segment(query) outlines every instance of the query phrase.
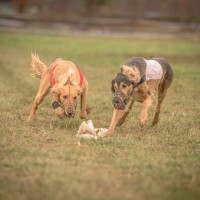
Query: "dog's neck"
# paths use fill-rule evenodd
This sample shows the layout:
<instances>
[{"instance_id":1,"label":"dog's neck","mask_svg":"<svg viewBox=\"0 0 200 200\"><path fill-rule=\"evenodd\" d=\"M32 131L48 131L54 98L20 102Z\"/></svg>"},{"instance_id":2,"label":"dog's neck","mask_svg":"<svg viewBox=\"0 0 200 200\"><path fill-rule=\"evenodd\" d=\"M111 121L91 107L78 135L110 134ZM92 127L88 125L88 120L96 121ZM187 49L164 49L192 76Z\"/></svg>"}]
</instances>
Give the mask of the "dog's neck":
<instances>
[{"instance_id":1,"label":"dog's neck","mask_svg":"<svg viewBox=\"0 0 200 200\"><path fill-rule=\"evenodd\" d=\"M59 64L55 64L57 65L54 65L50 71L50 84L52 88L56 83L56 81L53 76L54 71ZM81 72L77 66L76 68L77 70L80 78L79 85L81 88L83 84L84 76Z\"/></svg>"},{"instance_id":2,"label":"dog's neck","mask_svg":"<svg viewBox=\"0 0 200 200\"><path fill-rule=\"evenodd\" d=\"M143 75L140 80L139 82L134 85L134 88L137 87L142 84L146 81L146 79L145 75Z\"/></svg>"}]
</instances>

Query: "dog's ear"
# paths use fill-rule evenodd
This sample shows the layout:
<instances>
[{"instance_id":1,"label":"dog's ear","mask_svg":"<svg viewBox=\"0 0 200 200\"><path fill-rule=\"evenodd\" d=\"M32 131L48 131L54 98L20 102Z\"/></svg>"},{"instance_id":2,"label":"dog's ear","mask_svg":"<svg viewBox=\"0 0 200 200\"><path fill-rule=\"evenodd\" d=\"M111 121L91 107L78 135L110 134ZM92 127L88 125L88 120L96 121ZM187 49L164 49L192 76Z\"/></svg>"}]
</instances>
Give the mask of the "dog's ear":
<instances>
[{"instance_id":1,"label":"dog's ear","mask_svg":"<svg viewBox=\"0 0 200 200\"><path fill-rule=\"evenodd\" d=\"M116 78L117 74L115 74L114 78L111 82L111 90L114 94L115 91L114 86L115 80L115 76Z\"/></svg>"},{"instance_id":2,"label":"dog's ear","mask_svg":"<svg viewBox=\"0 0 200 200\"><path fill-rule=\"evenodd\" d=\"M57 83L52 87L51 91L54 95L54 99L55 97L57 102L62 102L60 100L61 90L60 92L61 87L59 87Z\"/></svg>"},{"instance_id":3,"label":"dog's ear","mask_svg":"<svg viewBox=\"0 0 200 200\"><path fill-rule=\"evenodd\" d=\"M123 74L128 77L131 82L133 82L133 84L137 82L139 82L139 81L141 77L140 73L137 67L134 66L130 67L125 65L123 66L122 66L121 70L122 74Z\"/></svg>"},{"instance_id":4,"label":"dog's ear","mask_svg":"<svg viewBox=\"0 0 200 200\"><path fill-rule=\"evenodd\" d=\"M53 93L59 94L59 87L57 82L52 88L51 91Z\"/></svg>"},{"instance_id":5,"label":"dog's ear","mask_svg":"<svg viewBox=\"0 0 200 200\"><path fill-rule=\"evenodd\" d=\"M111 82L111 91L114 93L115 92L114 85L115 80L113 79Z\"/></svg>"}]
</instances>

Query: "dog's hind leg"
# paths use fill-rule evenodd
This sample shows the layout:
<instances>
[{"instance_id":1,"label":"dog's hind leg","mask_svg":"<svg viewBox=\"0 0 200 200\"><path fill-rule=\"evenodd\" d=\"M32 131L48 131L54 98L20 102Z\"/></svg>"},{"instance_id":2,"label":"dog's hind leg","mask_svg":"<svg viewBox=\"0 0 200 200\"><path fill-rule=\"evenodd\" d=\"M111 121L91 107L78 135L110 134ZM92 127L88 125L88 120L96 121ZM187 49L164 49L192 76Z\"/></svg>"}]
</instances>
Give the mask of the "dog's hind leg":
<instances>
[{"instance_id":1,"label":"dog's hind leg","mask_svg":"<svg viewBox=\"0 0 200 200\"><path fill-rule=\"evenodd\" d=\"M166 79L166 80L163 81L163 83L159 84L158 89L158 101L155 114L153 119L152 124L153 126L157 124L159 120L159 117L162 103L167 93L167 90L171 84L171 79L170 81Z\"/></svg>"},{"instance_id":2,"label":"dog's hind leg","mask_svg":"<svg viewBox=\"0 0 200 200\"><path fill-rule=\"evenodd\" d=\"M159 116L161 108L162 103L167 93L167 89L169 88L172 83L173 79L173 72L170 65L164 60L161 58L155 58L155 60L159 62L161 64L164 74L160 83L158 86L158 101L155 114L152 123L152 125L156 125L157 124L159 120Z\"/></svg>"},{"instance_id":3,"label":"dog's hind leg","mask_svg":"<svg viewBox=\"0 0 200 200\"><path fill-rule=\"evenodd\" d=\"M134 105L134 100L131 100L130 104L129 104L127 109L126 110L124 114L119 120L117 126L121 126L124 122L126 118L132 109L133 103Z\"/></svg>"},{"instance_id":4,"label":"dog's hind leg","mask_svg":"<svg viewBox=\"0 0 200 200\"><path fill-rule=\"evenodd\" d=\"M149 94L142 104L142 108L140 116L140 124L142 127L145 123L147 119L148 114L148 110L151 104L152 100L150 95Z\"/></svg>"},{"instance_id":5,"label":"dog's hind leg","mask_svg":"<svg viewBox=\"0 0 200 200\"><path fill-rule=\"evenodd\" d=\"M28 118L27 121L29 121L33 120L34 117L39 105L44 100L45 96L49 93L50 85L48 71L47 71L43 73L40 84L38 92L36 96L33 104Z\"/></svg>"},{"instance_id":6,"label":"dog's hind leg","mask_svg":"<svg viewBox=\"0 0 200 200\"><path fill-rule=\"evenodd\" d=\"M80 103L81 107L81 111L80 116L81 119L85 119L87 116L87 100L88 88L88 84L89 83L85 82L84 87L84 89L81 95L81 105Z\"/></svg>"}]
</instances>

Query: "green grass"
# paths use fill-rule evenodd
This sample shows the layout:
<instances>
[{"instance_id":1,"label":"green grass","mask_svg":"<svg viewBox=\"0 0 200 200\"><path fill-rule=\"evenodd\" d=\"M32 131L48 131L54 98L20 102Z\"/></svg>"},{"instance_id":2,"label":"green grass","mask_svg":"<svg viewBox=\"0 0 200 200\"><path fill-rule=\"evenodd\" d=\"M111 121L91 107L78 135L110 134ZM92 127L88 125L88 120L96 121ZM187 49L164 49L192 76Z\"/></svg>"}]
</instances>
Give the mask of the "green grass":
<instances>
[{"instance_id":1,"label":"green grass","mask_svg":"<svg viewBox=\"0 0 200 200\"><path fill-rule=\"evenodd\" d=\"M200 42L191 40L161 40L83 37L63 37L0 32L0 131L0 199L10 200L14 199L25 200L29 199L34 200L42 199L57 200L76 199L91 200L103 199L114 200L120 199L156 200L167 199L178 200L193 200L200 199ZM160 122L155 128L150 126L155 106L156 98L149 114L149 120L146 126L141 129L138 124L141 104L135 103L133 110L122 127L116 129L114 136L110 138L105 138L95 141L91 140L81 141L82 145L77 145L76 133L81 121L77 115L75 119L59 120L54 114L50 105L51 95L47 97L39 109L36 120L30 123L25 121L38 88L39 80L30 78L29 71L30 54L31 50L38 52L42 61L48 65L58 57L73 61L85 74L89 83L89 94L88 103L92 110L91 117L96 127L108 127L110 122L113 108L111 101L112 97L110 86L111 79L118 72L121 65L132 56L141 56L148 58L159 56L165 57L172 65L174 72L174 81L164 102Z\"/></svg>"}]
</instances>

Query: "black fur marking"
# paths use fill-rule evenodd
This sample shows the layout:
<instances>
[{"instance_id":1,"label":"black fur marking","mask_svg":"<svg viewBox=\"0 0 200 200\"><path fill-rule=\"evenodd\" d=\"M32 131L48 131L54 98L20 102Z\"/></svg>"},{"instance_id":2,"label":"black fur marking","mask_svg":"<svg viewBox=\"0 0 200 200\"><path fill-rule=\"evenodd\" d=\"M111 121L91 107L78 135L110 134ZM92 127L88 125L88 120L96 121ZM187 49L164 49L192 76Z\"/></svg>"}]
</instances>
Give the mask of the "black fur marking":
<instances>
[{"instance_id":1,"label":"black fur marking","mask_svg":"<svg viewBox=\"0 0 200 200\"><path fill-rule=\"evenodd\" d=\"M145 75L143 75L140 80L136 85L135 83L135 87L136 87L145 82L146 80L146 79Z\"/></svg>"},{"instance_id":2,"label":"black fur marking","mask_svg":"<svg viewBox=\"0 0 200 200\"><path fill-rule=\"evenodd\" d=\"M135 84L127 78L128 77L122 74L123 73L118 73L115 78L114 81L116 84L117 82L118 87L122 81L123 82L127 85L130 86L131 84Z\"/></svg>"},{"instance_id":3,"label":"black fur marking","mask_svg":"<svg viewBox=\"0 0 200 200\"><path fill-rule=\"evenodd\" d=\"M139 57L133 57L127 61L125 65L131 67L136 67L139 71L141 76L145 74L146 68L146 63L144 59L145 58Z\"/></svg>"},{"instance_id":4,"label":"black fur marking","mask_svg":"<svg viewBox=\"0 0 200 200\"><path fill-rule=\"evenodd\" d=\"M57 103L59 102L54 101L52 104L53 109L56 109L61 106Z\"/></svg>"}]
</instances>

